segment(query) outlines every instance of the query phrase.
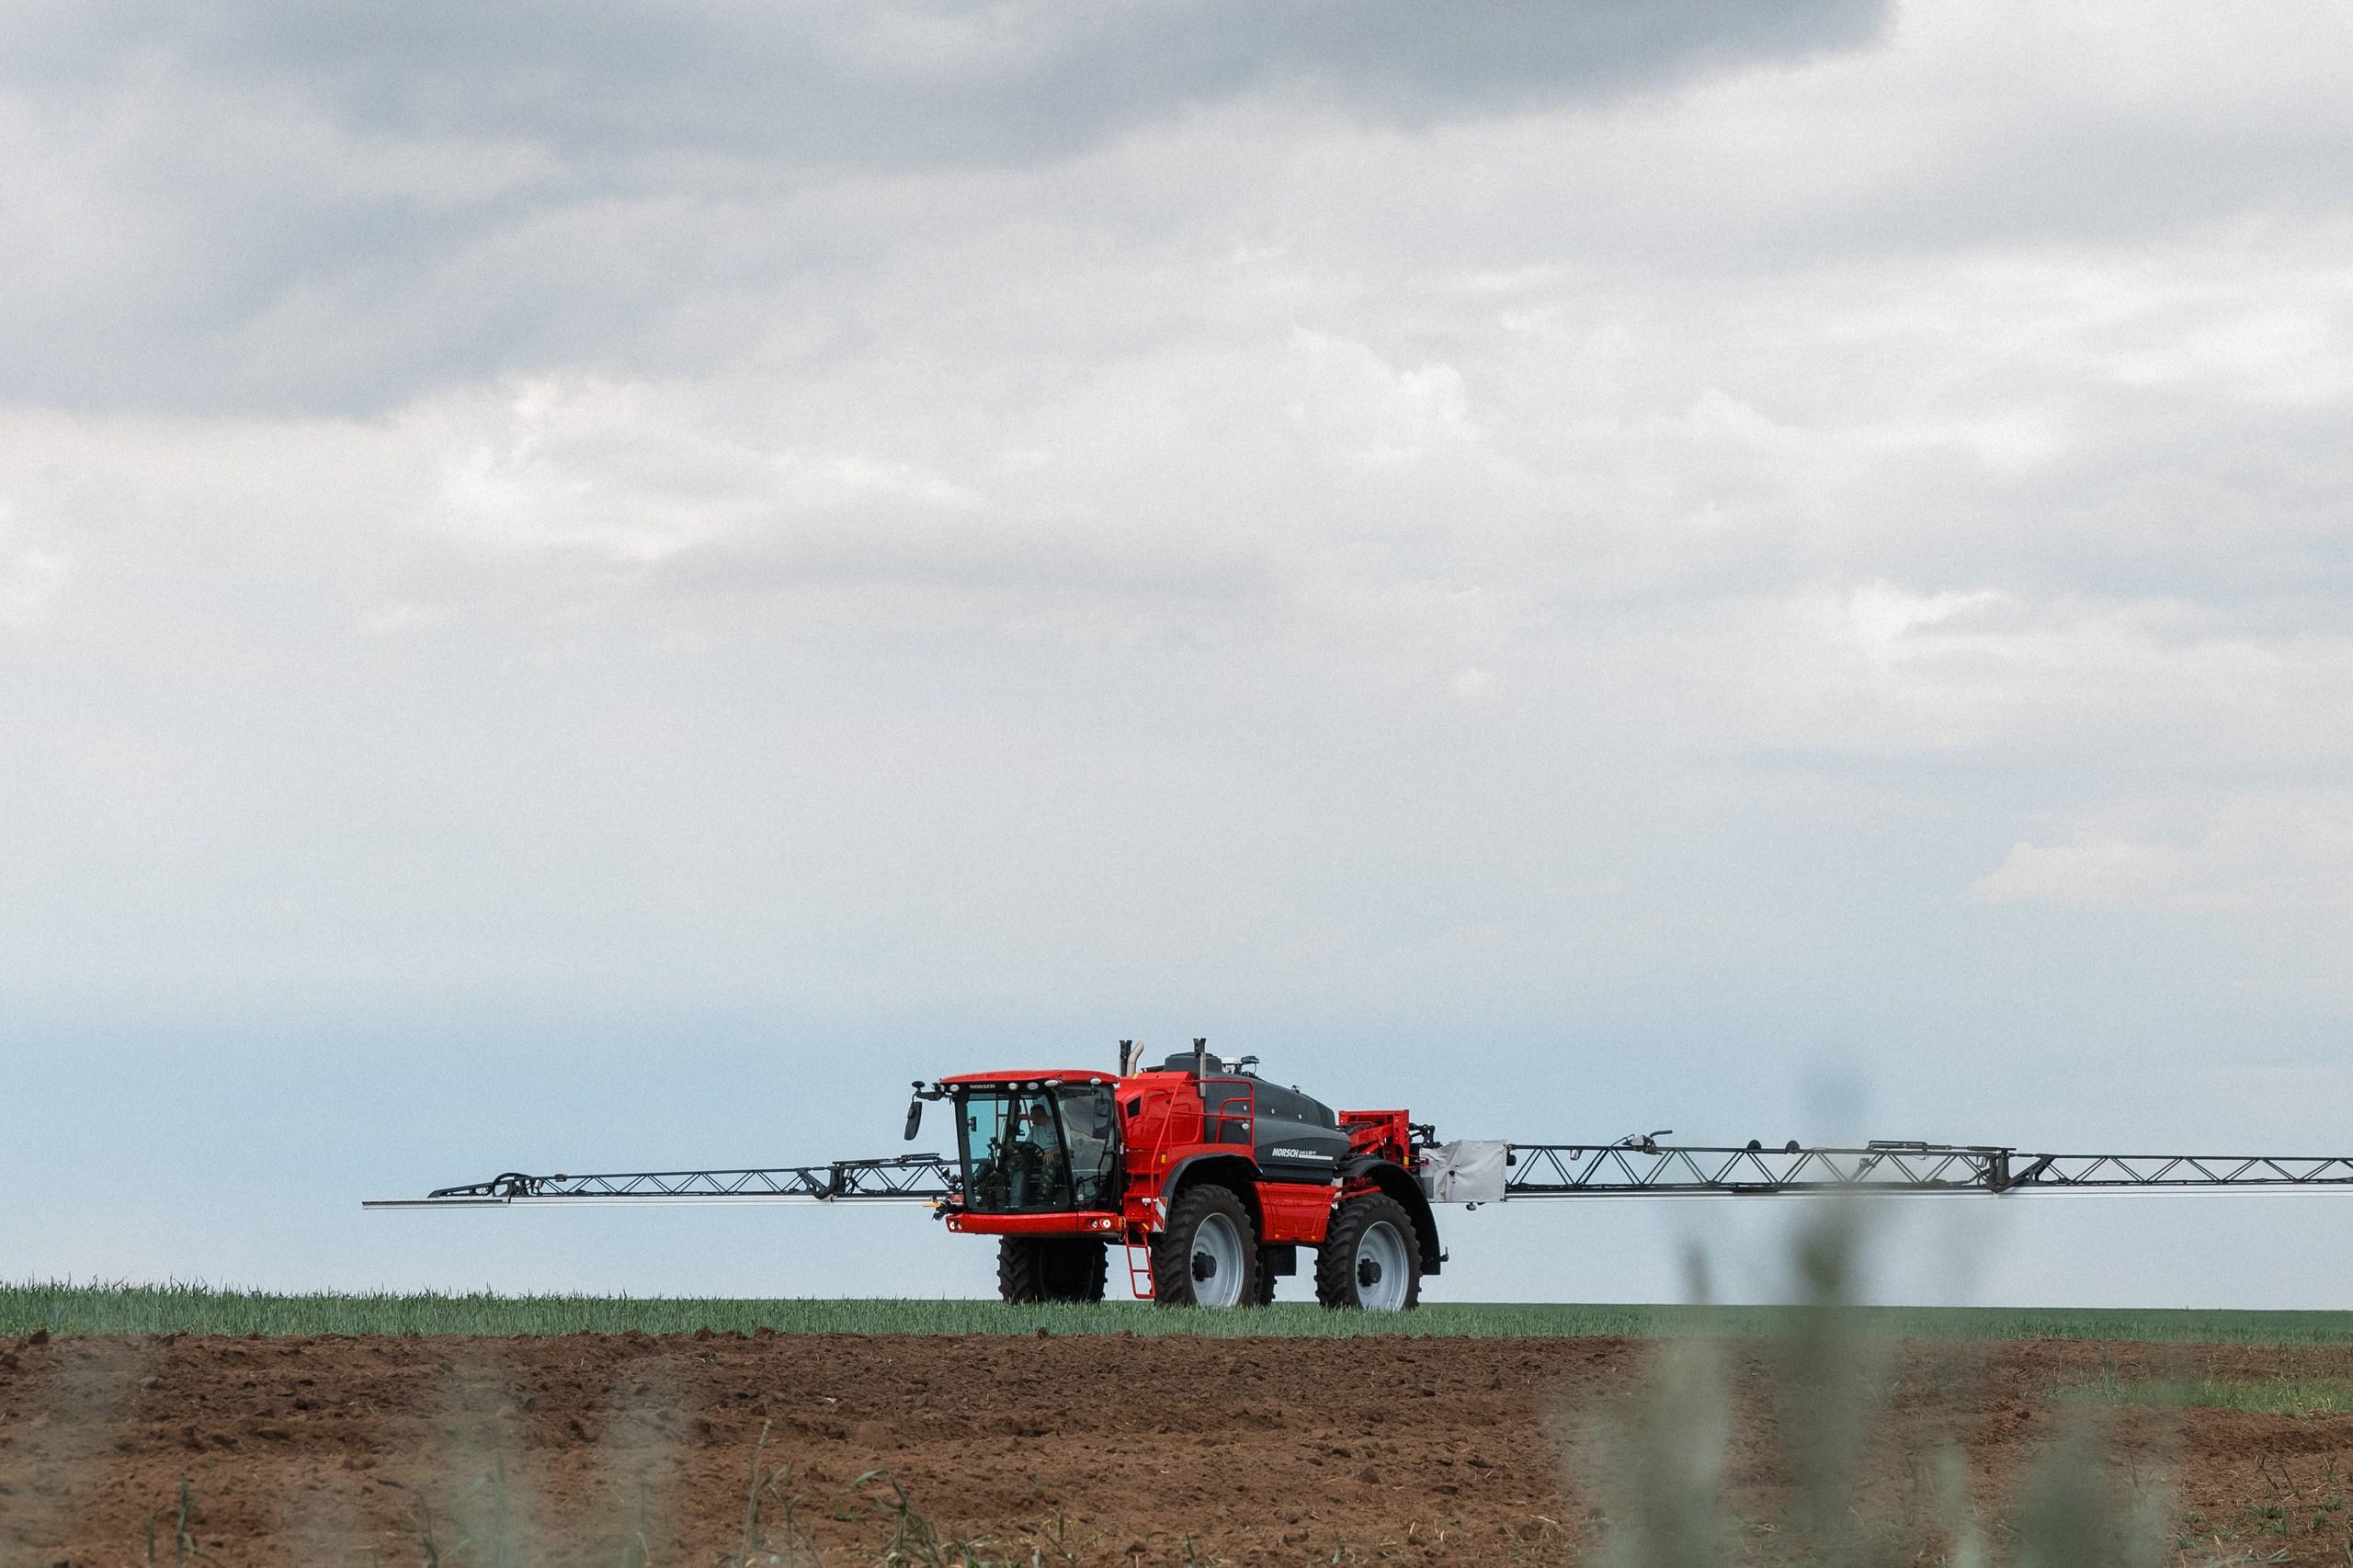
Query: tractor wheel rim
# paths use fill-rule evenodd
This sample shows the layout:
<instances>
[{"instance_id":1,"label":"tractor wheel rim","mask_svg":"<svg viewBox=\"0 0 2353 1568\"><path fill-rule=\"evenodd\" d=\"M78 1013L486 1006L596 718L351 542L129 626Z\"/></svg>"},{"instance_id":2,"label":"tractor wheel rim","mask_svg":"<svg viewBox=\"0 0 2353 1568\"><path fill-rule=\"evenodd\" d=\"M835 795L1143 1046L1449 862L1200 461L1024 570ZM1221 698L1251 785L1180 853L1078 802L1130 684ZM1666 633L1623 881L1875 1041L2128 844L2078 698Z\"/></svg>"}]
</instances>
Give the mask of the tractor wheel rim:
<instances>
[{"instance_id":1,"label":"tractor wheel rim","mask_svg":"<svg viewBox=\"0 0 2353 1568\"><path fill-rule=\"evenodd\" d=\"M1190 1269L1194 1300L1197 1305L1214 1307L1234 1306L1240 1301L1244 1278L1244 1251L1240 1231L1227 1215L1212 1213L1204 1217L1195 1230L1191 1246Z\"/></svg>"},{"instance_id":2,"label":"tractor wheel rim","mask_svg":"<svg viewBox=\"0 0 2353 1568\"><path fill-rule=\"evenodd\" d=\"M1404 1307L1411 1277L1411 1264L1404 1239L1394 1223L1378 1220L1364 1230L1358 1242L1356 1262L1358 1306L1369 1311L1401 1311Z\"/></svg>"}]
</instances>

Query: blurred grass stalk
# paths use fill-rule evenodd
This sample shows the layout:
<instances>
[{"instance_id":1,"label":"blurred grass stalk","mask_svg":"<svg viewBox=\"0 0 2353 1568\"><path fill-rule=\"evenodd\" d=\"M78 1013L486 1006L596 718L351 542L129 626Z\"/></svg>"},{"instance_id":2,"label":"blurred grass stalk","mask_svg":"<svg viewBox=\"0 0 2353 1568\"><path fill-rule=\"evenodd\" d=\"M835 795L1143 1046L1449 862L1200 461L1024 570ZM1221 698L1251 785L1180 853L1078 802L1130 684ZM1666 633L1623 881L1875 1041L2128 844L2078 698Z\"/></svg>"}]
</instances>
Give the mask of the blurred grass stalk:
<instances>
[{"instance_id":1,"label":"blurred grass stalk","mask_svg":"<svg viewBox=\"0 0 2353 1568\"><path fill-rule=\"evenodd\" d=\"M1859 1204L1824 1204L1799 1232L1793 1253L1801 1300L1759 1350L1768 1389L1762 1408L1746 1409L1735 1400L1723 1342L1690 1339L1665 1346L1639 1408L1613 1425L1587 1426L1585 1468L1605 1502L1603 1561L1615 1568L1719 1568L1756 1561L1844 1568L1931 1562L1964 1568L2151 1568L2170 1560L2169 1509L2161 1487L2116 1484L2097 1424L2082 1420L2036 1461L1996 1551L1971 1504L1966 1459L1952 1449L1902 1456L1906 1473L1934 1472L1930 1517L1916 1512L1923 1488L1911 1488L1901 1509L1869 1506L1862 1461L1884 1409L1891 1341L1870 1330L1870 1314L1854 1300L1869 1212ZM1773 1517L1739 1517L1726 1486L1733 1438L1743 1419L1771 1437L1767 1452L1746 1451L1743 1463L1784 1479L1782 1509Z\"/></svg>"}]
</instances>

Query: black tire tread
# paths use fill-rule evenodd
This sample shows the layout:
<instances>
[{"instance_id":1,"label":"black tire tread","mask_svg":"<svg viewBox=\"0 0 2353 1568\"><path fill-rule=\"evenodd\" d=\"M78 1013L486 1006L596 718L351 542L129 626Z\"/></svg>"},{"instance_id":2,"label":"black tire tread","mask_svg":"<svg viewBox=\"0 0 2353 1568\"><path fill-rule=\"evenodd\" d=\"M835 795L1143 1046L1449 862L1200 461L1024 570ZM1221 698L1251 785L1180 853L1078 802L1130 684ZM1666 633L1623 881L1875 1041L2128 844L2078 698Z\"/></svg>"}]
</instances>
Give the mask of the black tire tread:
<instances>
[{"instance_id":1,"label":"black tire tread","mask_svg":"<svg viewBox=\"0 0 2353 1568\"><path fill-rule=\"evenodd\" d=\"M1245 1280L1239 1303L1250 1305L1258 1300L1256 1229L1246 1206L1235 1193L1222 1186L1205 1181L1185 1188L1169 1210L1165 1227L1153 1240L1151 1250L1154 1299L1159 1305L1196 1306L1190 1270L1192 1236L1201 1218L1213 1209L1223 1212L1235 1221L1243 1237L1242 1256L1252 1277Z\"/></svg>"},{"instance_id":2,"label":"black tire tread","mask_svg":"<svg viewBox=\"0 0 2353 1568\"><path fill-rule=\"evenodd\" d=\"M998 1278L1001 1300L1015 1303L1063 1302L1099 1302L1105 1299L1108 1282L1108 1247L1086 1237L1004 1236L999 1239Z\"/></svg>"},{"instance_id":3,"label":"black tire tread","mask_svg":"<svg viewBox=\"0 0 2353 1568\"><path fill-rule=\"evenodd\" d=\"M1342 1201L1335 1210L1323 1244L1316 1249L1315 1277L1317 1300L1327 1309L1355 1309L1358 1307L1354 1266L1358 1243L1364 1230L1377 1220L1388 1220L1405 1239L1411 1276L1403 1311L1416 1308L1421 1279L1420 1235L1405 1207L1384 1193L1366 1192Z\"/></svg>"}]
</instances>

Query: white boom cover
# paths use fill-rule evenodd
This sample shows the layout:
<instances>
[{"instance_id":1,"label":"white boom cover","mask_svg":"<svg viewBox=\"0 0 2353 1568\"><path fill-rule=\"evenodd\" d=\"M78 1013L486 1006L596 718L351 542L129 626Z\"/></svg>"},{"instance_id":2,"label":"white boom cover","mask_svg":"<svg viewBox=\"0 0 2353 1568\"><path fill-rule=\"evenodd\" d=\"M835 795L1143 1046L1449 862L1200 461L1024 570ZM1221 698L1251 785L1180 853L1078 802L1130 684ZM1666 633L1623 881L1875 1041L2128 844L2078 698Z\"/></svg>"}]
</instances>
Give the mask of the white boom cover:
<instances>
[{"instance_id":1,"label":"white boom cover","mask_svg":"<svg viewBox=\"0 0 2353 1568\"><path fill-rule=\"evenodd\" d=\"M1427 1197L1434 1203L1501 1201L1504 1198L1509 1143L1503 1141L1465 1141L1426 1146L1420 1153L1420 1176Z\"/></svg>"}]
</instances>

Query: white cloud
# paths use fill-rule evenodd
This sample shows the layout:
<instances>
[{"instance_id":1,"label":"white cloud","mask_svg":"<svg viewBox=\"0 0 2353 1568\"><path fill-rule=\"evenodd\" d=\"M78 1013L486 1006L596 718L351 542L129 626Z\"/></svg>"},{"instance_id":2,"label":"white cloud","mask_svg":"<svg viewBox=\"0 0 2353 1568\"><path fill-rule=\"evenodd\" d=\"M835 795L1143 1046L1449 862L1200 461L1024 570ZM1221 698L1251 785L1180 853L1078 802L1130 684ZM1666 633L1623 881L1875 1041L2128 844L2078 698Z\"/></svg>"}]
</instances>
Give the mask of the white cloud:
<instances>
[{"instance_id":1,"label":"white cloud","mask_svg":"<svg viewBox=\"0 0 2353 1568\"><path fill-rule=\"evenodd\" d=\"M1464 666L1456 672L1449 684L1450 689L1457 698L1467 703L1477 703L1491 699L1496 693L1496 682L1492 673L1476 666Z\"/></svg>"},{"instance_id":2,"label":"white cloud","mask_svg":"<svg viewBox=\"0 0 2353 1568\"><path fill-rule=\"evenodd\" d=\"M22 543L12 525L12 506L0 499L0 629L28 631L41 622L65 586L72 569L72 559L65 552Z\"/></svg>"},{"instance_id":3,"label":"white cloud","mask_svg":"<svg viewBox=\"0 0 2353 1568\"><path fill-rule=\"evenodd\" d=\"M2261 793L2232 795L2169 841L2137 836L2112 818L2152 815L2150 810L2110 809L2104 817L2083 825L2063 844L2018 843L1996 869L1972 885L1972 894L1985 901L2105 904L2180 913L2293 911L2299 909L2353 909L2353 794Z\"/></svg>"},{"instance_id":4,"label":"white cloud","mask_svg":"<svg viewBox=\"0 0 2353 1568\"><path fill-rule=\"evenodd\" d=\"M1847 596L1845 608L1854 642L1866 659L1885 669L1907 652L1906 639L1974 611L2004 606L2006 596L1988 590L1916 595L1882 581L1859 586Z\"/></svg>"},{"instance_id":5,"label":"white cloud","mask_svg":"<svg viewBox=\"0 0 2353 1568\"><path fill-rule=\"evenodd\" d=\"M12 559L0 556L0 625L20 630L31 628L41 619L63 586L70 569L70 558L61 553L35 550L20 552Z\"/></svg>"}]
</instances>

